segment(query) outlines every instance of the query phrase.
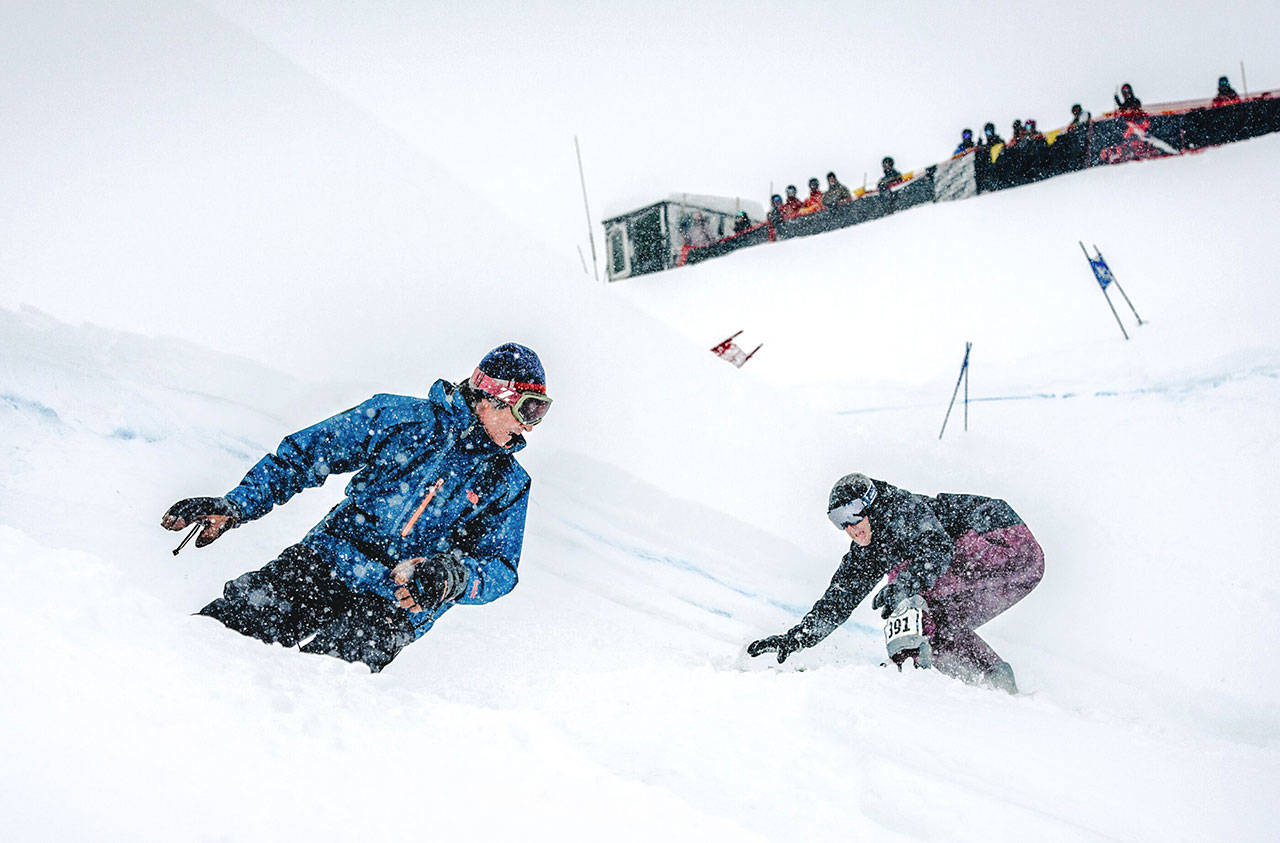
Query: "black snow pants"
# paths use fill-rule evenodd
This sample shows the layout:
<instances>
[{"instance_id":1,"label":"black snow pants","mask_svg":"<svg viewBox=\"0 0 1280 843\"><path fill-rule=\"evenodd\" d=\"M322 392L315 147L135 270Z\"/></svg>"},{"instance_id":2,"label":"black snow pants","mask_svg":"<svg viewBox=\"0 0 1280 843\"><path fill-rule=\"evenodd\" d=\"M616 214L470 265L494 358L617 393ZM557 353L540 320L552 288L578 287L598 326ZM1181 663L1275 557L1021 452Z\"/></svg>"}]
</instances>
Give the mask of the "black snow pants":
<instances>
[{"instance_id":1,"label":"black snow pants","mask_svg":"<svg viewBox=\"0 0 1280 843\"><path fill-rule=\"evenodd\" d=\"M325 654L351 662L362 662L376 673L393 660L400 650L416 639L407 612L379 595L354 592L335 575L330 564L320 554L298 543L283 550L278 558L258 570L248 572L225 584L223 596L204 607L199 614L217 619L227 627L248 636L290 647L298 645L303 652Z\"/></svg>"}]
</instances>

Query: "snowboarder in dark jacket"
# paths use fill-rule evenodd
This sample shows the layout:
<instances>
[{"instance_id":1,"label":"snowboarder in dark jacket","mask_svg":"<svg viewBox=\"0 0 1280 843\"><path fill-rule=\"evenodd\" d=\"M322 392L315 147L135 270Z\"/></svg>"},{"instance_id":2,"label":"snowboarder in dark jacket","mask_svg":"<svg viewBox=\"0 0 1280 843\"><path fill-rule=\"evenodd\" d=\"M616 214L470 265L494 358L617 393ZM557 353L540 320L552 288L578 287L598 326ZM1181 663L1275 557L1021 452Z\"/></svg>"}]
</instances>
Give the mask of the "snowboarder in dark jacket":
<instances>
[{"instance_id":1,"label":"snowboarder in dark jacket","mask_svg":"<svg viewBox=\"0 0 1280 843\"><path fill-rule=\"evenodd\" d=\"M229 529L260 517L305 488L322 485L330 475L354 472L343 499L307 536L262 568L227 582L222 596L200 610L230 628L263 641L365 663L375 673L387 665L402 648L424 634L454 603L485 604L509 592L516 584L531 479L513 457L526 444L522 434L541 421L549 407L544 370L534 351L510 342L491 351L464 382L436 381L426 399L383 394L284 439L275 454L268 454L225 497L182 499L166 512L161 523L171 531L202 524L195 546L204 547Z\"/></svg>"},{"instance_id":2,"label":"snowboarder in dark jacket","mask_svg":"<svg viewBox=\"0 0 1280 843\"><path fill-rule=\"evenodd\" d=\"M966 494L941 494L930 499L856 473L841 478L831 490L828 518L853 540L825 593L799 623L787 632L750 643L749 656L775 651L779 664L798 649L814 646L845 621L885 575L888 579L871 603L888 619L916 595L927 603L924 632L932 651L932 666L953 677L1016 692L1012 668L973 630L1005 610L1035 588L1043 574L1043 551L1012 507L1002 500Z\"/></svg>"}]
</instances>

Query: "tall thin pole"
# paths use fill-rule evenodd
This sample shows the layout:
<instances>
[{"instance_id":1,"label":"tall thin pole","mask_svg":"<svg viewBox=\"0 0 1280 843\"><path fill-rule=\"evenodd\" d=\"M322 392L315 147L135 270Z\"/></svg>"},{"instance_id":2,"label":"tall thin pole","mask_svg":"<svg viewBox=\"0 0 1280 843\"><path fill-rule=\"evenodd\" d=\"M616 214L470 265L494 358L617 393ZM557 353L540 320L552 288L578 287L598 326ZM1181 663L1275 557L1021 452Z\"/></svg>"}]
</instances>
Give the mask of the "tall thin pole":
<instances>
[{"instance_id":1,"label":"tall thin pole","mask_svg":"<svg viewBox=\"0 0 1280 843\"><path fill-rule=\"evenodd\" d=\"M1099 282L1098 286L1119 326L1125 339L1129 339L1128 335L1117 313L1106 292L1106 289ZM1078 241L1084 253L1089 260L1092 268L1093 262L1082 242ZM1095 276L1095 281L1097 284L1097 279Z\"/></svg>"},{"instance_id":2,"label":"tall thin pole","mask_svg":"<svg viewBox=\"0 0 1280 843\"><path fill-rule=\"evenodd\" d=\"M938 438L941 439L945 430L952 409L962 381L965 377L967 371L971 346L971 342L966 342L966 350L964 359L957 382L953 390L953 394Z\"/></svg>"},{"instance_id":3,"label":"tall thin pole","mask_svg":"<svg viewBox=\"0 0 1280 843\"><path fill-rule=\"evenodd\" d=\"M966 354L965 363L963 368L964 380L964 429L967 433L968 427L969 386L969 367L968 362L971 346L971 342L966 342Z\"/></svg>"},{"instance_id":4,"label":"tall thin pole","mask_svg":"<svg viewBox=\"0 0 1280 843\"><path fill-rule=\"evenodd\" d=\"M583 195L592 259L593 277L598 283L599 279L597 257L590 211L588 202L587 193L578 137L574 135L574 141Z\"/></svg>"},{"instance_id":5,"label":"tall thin pole","mask_svg":"<svg viewBox=\"0 0 1280 843\"><path fill-rule=\"evenodd\" d=\"M1247 79L1245 75L1245 67L1243 61L1240 59L1240 63L1242 86L1242 92L1246 97L1248 94Z\"/></svg>"},{"instance_id":6,"label":"tall thin pole","mask_svg":"<svg viewBox=\"0 0 1280 843\"><path fill-rule=\"evenodd\" d=\"M1131 310L1134 314L1139 326L1145 324L1128 298L1118 280L1112 273L1112 283L1114 283ZM1094 244L1095 253L1098 255L1099 259L1105 260L1102 256L1098 247Z\"/></svg>"}]
</instances>

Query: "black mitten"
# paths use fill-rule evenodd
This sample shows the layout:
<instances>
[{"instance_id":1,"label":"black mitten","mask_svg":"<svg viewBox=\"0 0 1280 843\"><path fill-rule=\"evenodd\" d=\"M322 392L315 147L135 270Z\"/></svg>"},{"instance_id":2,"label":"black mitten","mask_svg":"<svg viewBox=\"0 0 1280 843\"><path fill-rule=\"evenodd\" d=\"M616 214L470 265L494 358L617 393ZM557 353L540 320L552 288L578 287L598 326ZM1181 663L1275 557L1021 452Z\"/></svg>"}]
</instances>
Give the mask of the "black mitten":
<instances>
[{"instance_id":1,"label":"black mitten","mask_svg":"<svg viewBox=\"0 0 1280 843\"><path fill-rule=\"evenodd\" d=\"M197 548L206 546L215 540L226 530L238 526L240 519L240 514L233 504L224 497L197 497L180 500L170 507L162 517L161 526L168 530L181 530L198 521L204 521L208 524L196 539L195 543Z\"/></svg>"},{"instance_id":2,"label":"black mitten","mask_svg":"<svg viewBox=\"0 0 1280 843\"><path fill-rule=\"evenodd\" d=\"M881 616L886 619L891 615L898 604L909 597L915 592L900 581L895 581L887 584L873 597L872 609L881 609Z\"/></svg>"},{"instance_id":3,"label":"black mitten","mask_svg":"<svg viewBox=\"0 0 1280 843\"><path fill-rule=\"evenodd\" d=\"M450 554L442 554L420 563L415 567L413 576L405 586L417 604L425 611L432 611L443 604L457 599L464 592L467 576L466 568Z\"/></svg>"},{"instance_id":4,"label":"black mitten","mask_svg":"<svg viewBox=\"0 0 1280 843\"><path fill-rule=\"evenodd\" d=\"M767 652L776 652L777 662L781 664L795 651L802 649L804 645L800 642L798 634L794 630L786 633L771 636L752 642L747 649L748 656L757 657Z\"/></svg>"}]
</instances>

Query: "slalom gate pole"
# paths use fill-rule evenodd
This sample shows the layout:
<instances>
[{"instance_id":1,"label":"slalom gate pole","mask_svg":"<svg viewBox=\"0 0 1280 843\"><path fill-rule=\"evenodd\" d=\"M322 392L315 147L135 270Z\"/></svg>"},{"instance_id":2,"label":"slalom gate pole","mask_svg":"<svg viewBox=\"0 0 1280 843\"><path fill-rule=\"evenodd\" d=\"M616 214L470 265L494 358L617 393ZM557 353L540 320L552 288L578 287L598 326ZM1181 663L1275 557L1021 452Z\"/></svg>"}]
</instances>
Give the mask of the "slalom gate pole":
<instances>
[{"instance_id":1,"label":"slalom gate pole","mask_svg":"<svg viewBox=\"0 0 1280 843\"><path fill-rule=\"evenodd\" d=\"M962 369L964 376L964 429L967 433L968 427L969 386L969 372L968 359L972 343L966 341L966 353L965 362Z\"/></svg>"},{"instance_id":2,"label":"slalom gate pole","mask_svg":"<svg viewBox=\"0 0 1280 843\"><path fill-rule=\"evenodd\" d=\"M1112 272L1112 282L1116 285L1122 296L1134 314L1139 326L1145 324L1127 296L1127 295ZM1095 243L1094 248L1099 258L1105 261Z\"/></svg>"},{"instance_id":3,"label":"slalom gate pole","mask_svg":"<svg viewBox=\"0 0 1280 843\"><path fill-rule=\"evenodd\" d=\"M1125 339L1129 339L1128 335L1115 309L1108 296L1105 288L1097 280L1095 274L1095 283L1098 283L1100 290L1119 326ZM1092 271L1093 259L1089 256L1087 251L1082 242L1078 241L1080 246L1086 257L1090 262Z\"/></svg>"},{"instance_id":4,"label":"slalom gate pole","mask_svg":"<svg viewBox=\"0 0 1280 843\"><path fill-rule=\"evenodd\" d=\"M965 355L953 394L951 398L943 424L938 437L941 440L947 424L958 393L962 380L964 380L968 366L971 343L966 342L966 350Z\"/></svg>"},{"instance_id":5,"label":"slalom gate pole","mask_svg":"<svg viewBox=\"0 0 1280 843\"><path fill-rule=\"evenodd\" d=\"M587 195L585 180L578 138L575 133L574 142L581 183L587 222L590 246L593 260L592 266L594 278L598 283L599 279L597 257Z\"/></svg>"}]
</instances>

